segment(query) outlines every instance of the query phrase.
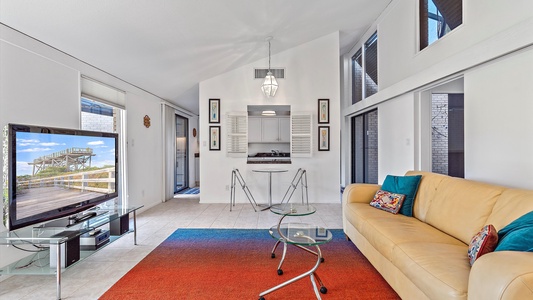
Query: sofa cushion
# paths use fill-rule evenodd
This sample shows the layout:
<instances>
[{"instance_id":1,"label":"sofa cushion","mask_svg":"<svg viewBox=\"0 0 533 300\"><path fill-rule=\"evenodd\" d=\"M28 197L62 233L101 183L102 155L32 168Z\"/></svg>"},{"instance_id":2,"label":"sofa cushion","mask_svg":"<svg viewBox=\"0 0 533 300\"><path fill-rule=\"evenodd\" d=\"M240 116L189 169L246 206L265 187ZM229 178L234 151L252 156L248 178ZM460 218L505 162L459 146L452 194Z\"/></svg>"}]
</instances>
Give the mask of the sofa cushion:
<instances>
[{"instance_id":1,"label":"sofa cushion","mask_svg":"<svg viewBox=\"0 0 533 300\"><path fill-rule=\"evenodd\" d=\"M472 239L469 245L468 254L470 265L473 265L476 260L483 255L490 252L494 251L498 242L498 235L493 225L490 224L483 227Z\"/></svg>"},{"instance_id":2,"label":"sofa cushion","mask_svg":"<svg viewBox=\"0 0 533 300\"><path fill-rule=\"evenodd\" d=\"M426 220L427 223L445 232L468 244L473 236L485 225L489 215L491 214L494 204L504 188L459 178L447 177L442 180L437 189L435 196L427 213Z\"/></svg>"},{"instance_id":3,"label":"sofa cushion","mask_svg":"<svg viewBox=\"0 0 533 300\"><path fill-rule=\"evenodd\" d=\"M385 212L376 209L370 206L366 203L350 203L344 206L344 216L348 222L352 224L359 232L362 232L363 224L367 222L368 219L380 218Z\"/></svg>"},{"instance_id":4,"label":"sofa cushion","mask_svg":"<svg viewBox=\"0 0 533 300\"><path fill-rule=\"evenodd\" d=\"M405 198L406 195L393 193L381 190L378 190L375 195L373 199L370 203L370 206L379 209L395 214L397 214L400 209Z\"/></svg>"},{"instance_id":5,"label":"sofa cushion","mask_svg":"<svg viewBox=\"0 0 533 300\"><path fill-rule=\"evenodd\" d=\"M450 176L435 173L420 171L407 171L406 176L422 175L418 190L414 200L413 211L413 216L424 222L426 221L426 216L429 209L437 192L438 187L443 179L447 178Z\"/></svg>"},{"instance_id":6,"label":"sofa cushion","mask_svg":"<svg viewBox=\"0 0 533 300\"><path fill-rule=\"evenodd\" d=\"M399 176L387 175L382 185L381 189L389 192L401 194L406 195L405 199L399 213L410 217L413 216L413 206L414 198L417 192L421 177L421 175L409 176Z\"/></svg>"},{"instance_id":7,"label":"sofa cushion","mask_svg":"<svg viewBox=\"0 0 533 300\"><path fill-rule=\"evenodd\" d=\"M379 215L374 214L372 218L367 218L362 225L361 233L375 249L390 260L393 249L402 243L421 242L428 242L450 244L459 245L466 248L466 245L460 241L442 232L437 229L414 218L404 216L399 214L395 215L383 211L375 210L381 213ZM466 258L466 249L463 254Z\"/></svg>"},{"instance_id":8,"label":"sofa cushion","mask_svg":"<svg viewBox=\"0 0 533 300\"><path fill-rule=\"evenodd\" d=\"M403 273L423 292L427 295L429 299L467 299L468 289L468 281L470 270L470 266L466 255L467 245L463 244L462 245L438 243L429 242L420 242L404 243L397 246L393 252L392 263Z\"/></svg>"},{"instance_id":9,"label":"sofa cushion","mask_svg":"<svg viewBox=\"0 0 533 300\"><path fill-rule=\"evenodd\" d=\"M522 251L533 252L533 211L528 213L527 213L500 230L498 234L500 240L495 250L496 251Z\"/></svg>"},{"instance_id":10,"label":"sofa cushion","mask_svg":"<svg viewBox=\"0 0 533 300\"><path fill-rule=\"evenodd\" d=\"M493 210L486 223L487 224L493 224L496 230L500 230L507 225L529 211L533 211L533 190L512 189L508 189L503 192L494 206Z\"/></svg>"}]
</instances>

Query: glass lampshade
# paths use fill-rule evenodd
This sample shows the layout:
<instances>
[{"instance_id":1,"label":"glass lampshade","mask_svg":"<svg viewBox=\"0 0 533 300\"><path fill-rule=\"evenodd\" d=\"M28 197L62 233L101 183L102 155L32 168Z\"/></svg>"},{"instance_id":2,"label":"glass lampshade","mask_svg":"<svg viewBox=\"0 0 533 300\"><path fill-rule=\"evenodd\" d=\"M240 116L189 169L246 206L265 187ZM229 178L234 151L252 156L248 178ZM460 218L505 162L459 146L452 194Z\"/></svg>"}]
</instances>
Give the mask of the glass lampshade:
<instances>
[{"instance_id":1,"label":"glass lampshade","mask_svg":"<svg viewBox=\"0 0 533 300\"><path fill-rule=\"evenodd\" d=\"M266 76L261 88L264 94L268 97L274 97L276 92L278 88L278 84L275 77L274 77L270 71L269 71Z\"/></svg>"}]
</instances>

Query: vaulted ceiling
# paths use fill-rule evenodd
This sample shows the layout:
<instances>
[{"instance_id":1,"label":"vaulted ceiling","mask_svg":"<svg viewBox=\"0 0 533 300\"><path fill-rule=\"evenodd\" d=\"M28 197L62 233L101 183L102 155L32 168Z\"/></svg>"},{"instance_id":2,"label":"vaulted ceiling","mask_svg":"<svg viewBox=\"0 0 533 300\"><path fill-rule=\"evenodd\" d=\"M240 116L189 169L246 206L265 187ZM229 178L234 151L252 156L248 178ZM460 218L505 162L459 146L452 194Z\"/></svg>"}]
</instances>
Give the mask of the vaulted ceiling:
<instances>
[{"instance_id":1,"label":"vaulted ceiling","mask_svg":"<svg viewBox=\"0 0 533 300\"><path fill-rule=\"evenodd\" d=\"M48 0L0 0L0 22L12 28L43 42L121 79L194 112L198 112L198 101L182 100L192 90L197 89L199 82L268 56L266 36L273 36L272 53L277 53L337 31L340 32L340 54L347 52L392 0L271 0L267 1L251 0Z\"/></svg>"}]
</instances>

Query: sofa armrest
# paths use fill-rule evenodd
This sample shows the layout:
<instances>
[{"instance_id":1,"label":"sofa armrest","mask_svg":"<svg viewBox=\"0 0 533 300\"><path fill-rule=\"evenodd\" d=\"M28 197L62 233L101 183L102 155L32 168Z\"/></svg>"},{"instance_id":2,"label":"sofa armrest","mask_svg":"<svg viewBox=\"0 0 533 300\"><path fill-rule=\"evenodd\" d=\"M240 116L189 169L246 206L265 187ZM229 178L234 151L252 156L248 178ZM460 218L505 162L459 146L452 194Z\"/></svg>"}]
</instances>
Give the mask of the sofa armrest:
<instances>
[{"instance_id":1,"label":"sofa armrest","mask_svg":"<svg viewBox=\"0 0 533 300\"><path fill-rule=\"evenodd\" d=\"M487 254L477 259L472 267L469 277L468 296L468 300L485 300L496 299L500 300L523 299L533 299L533 252L501 251Z\"/></svg>"},{"instance_id":2,"label":"sofa armrest","mask_svg":"<svg viewBox=\"0 0 533 300\"><path fill-rule=\"evenodd\" d=\"M351 184L346 187L344 191L342 196L343 204L352 203L370 203L374 196L381 186L376 184L371 184L358 183L354 184Z\"/></svg>"}]
</instances>

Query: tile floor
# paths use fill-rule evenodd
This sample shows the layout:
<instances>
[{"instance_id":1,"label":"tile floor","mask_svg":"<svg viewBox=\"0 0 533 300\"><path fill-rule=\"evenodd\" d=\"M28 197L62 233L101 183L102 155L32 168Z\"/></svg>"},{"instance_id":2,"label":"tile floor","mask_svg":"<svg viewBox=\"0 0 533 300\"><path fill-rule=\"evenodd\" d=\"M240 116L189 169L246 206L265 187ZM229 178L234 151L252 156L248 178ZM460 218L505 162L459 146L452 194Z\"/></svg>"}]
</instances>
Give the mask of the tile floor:
<instances>
[{"instance_id":1,"label":"tile floor","mask_svg":"<svg viewBox=\"0 0 533 300\"><path fill-rule=\"evenodd\" d=\"M62 273L62 299L97 299L134 266L178 228L231 228L266 229L274 226L280 217L268 211L254 212L252 207L248 204L237 204L230 213L228 204L200 204L198 195L184 195L146 210L137 215L137 246L133 246L133 234L129 234L111 244L83 261L68 269ZM19 275L15 276L0 276L0 299L4 300L29 299L55 299L56 295L55 276ZM303 217L288 217L289 221L296 222L311 222L326 228L335 229L342 228L341 203L336 204L312 204L318 209L315 214Z\"/></svg>"}]
</instances>

